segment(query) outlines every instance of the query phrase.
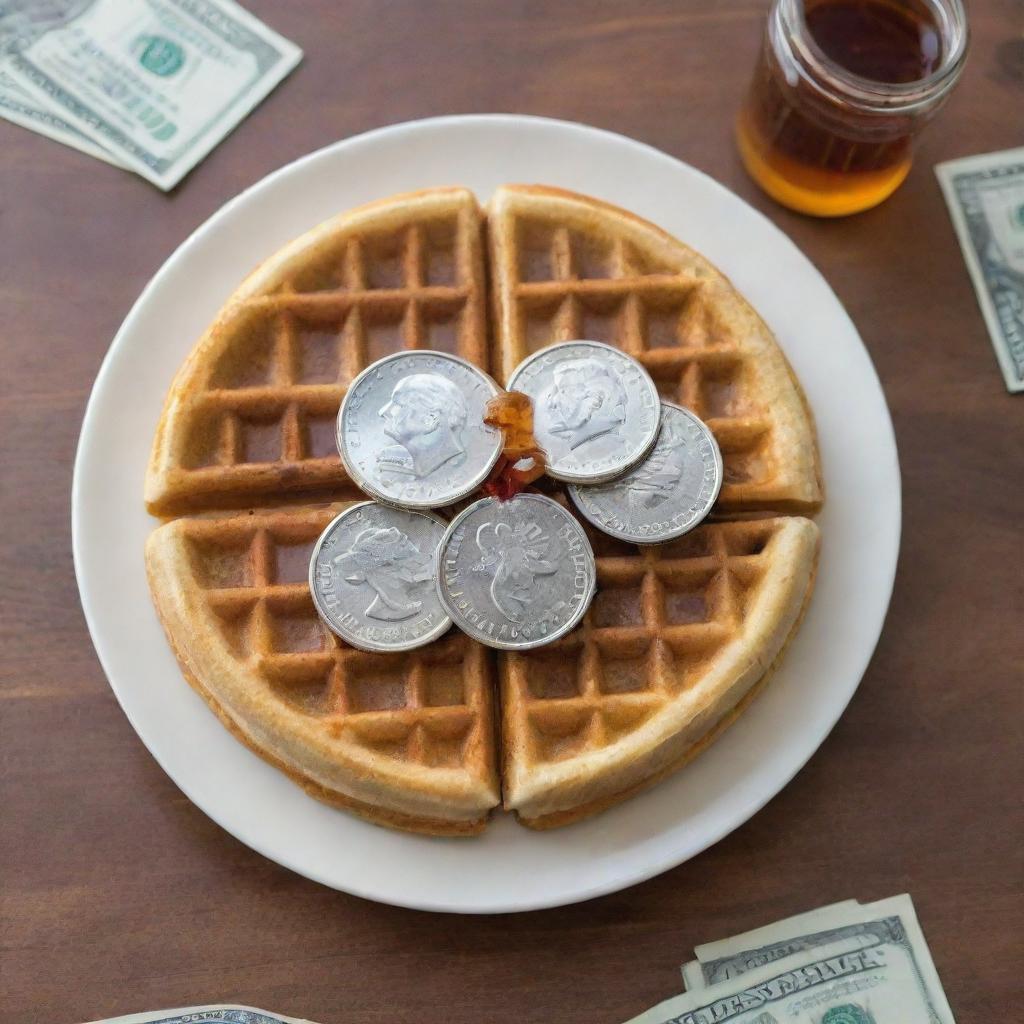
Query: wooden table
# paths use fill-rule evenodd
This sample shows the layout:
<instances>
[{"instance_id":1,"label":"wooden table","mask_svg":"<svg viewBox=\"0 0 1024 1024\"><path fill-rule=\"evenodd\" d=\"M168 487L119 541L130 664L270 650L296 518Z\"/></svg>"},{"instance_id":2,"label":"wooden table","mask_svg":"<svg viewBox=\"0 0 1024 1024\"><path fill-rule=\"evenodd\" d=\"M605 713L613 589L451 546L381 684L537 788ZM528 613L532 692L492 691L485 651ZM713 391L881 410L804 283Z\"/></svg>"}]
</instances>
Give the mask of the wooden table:
<instances>
[{"instance_id":1,"label":"wooden table","mask_svg":"<svg viewBox=\"0 0 1024 1024\"><path fill-rule=\"evenodd\" d=\"M620 1022L679 989L678 965L697 944L835 900L912 893L958 1022L1002 1020L1020 990L1020 692L1024 662L1024 397L1005 392L932 169L939 160L1019 145L1024 95L1024 42L1016 0L972 0L973 53L960 89L922 144L908 183L881 208L837 223L807 219L775 207L746 179L731 145L730 124L752 63L767 6L764 2L565 3L335 0L289 4L247 0L248 7L306 50L298 70L171 194L18 128L0 122L0 279L5 367L0 386L0 517L2 521L2 943L0 1022L66 1024L143 1009L220 1000L245 1002L320 1021L497 1021ZM178 244L233 194L307 151L375 126L437 113L517 111L574 119L634 136L703 169L768 214L823 271L856 322L879 371L895 420L904 481L904 536L895 594L879 648L851 706L809 766L753 820L703 855L639 887L580 906L503 918L437 916L378 906L325 889L267 861L230 837L188 802L147 753L117 705L98 664L81 614L70 555L69 510L72 462L85 402L106 347L141 288Z\"/></svg>"}]
</instances>

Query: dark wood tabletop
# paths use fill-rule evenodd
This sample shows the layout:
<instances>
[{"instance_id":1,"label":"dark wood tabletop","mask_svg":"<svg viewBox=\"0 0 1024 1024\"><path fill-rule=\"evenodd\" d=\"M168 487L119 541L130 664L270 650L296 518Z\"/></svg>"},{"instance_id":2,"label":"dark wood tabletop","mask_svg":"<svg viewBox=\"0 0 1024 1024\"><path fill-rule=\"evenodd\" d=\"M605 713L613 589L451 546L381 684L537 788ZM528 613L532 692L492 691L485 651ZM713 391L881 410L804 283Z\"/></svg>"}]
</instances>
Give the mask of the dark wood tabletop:
<instances>
[{"instance_id":1,"label":"dark wood tabletop","mask_svg":"<svg viewBox=\"0 0 1024 1024\"><path fill-rule=\"evenodd\" d=\"M938 161L1024 143L1024 28L1019 0L972 0L973 51L960 88L923 138L908 182L872 212L830 223L787 213L746 178L733 148L730 125L751 68L768 5L762 0L636 2L319 0L290 4L246 0L248 8L306 51L300 67L168 196L136 177L0 121L0 301L5 372L0 376L0 710L2 893L0 1022L66 1024L147 1009L215 1001L243 1002L322 1022L492 1021L620 1022L680 989L678 966L698 944L836 900L911 893L958 1022L990 1022L1019 1004L1022 920L1021 687L1024 663L1024 398L1006 393L933 171ZM376 905L308 882L246 848L193 807L148 754L103 678L80 609L69 544L72 462L88 391L111 339L138 293L178 244L230 197L280 166L327 143L381 125L440 113L520 111L577 120L639 138L702 169L766 213L820 268L852 316L880 373L895 424L903 476L903 542L893 601L877 652L847 712L807 767L760 813L711 850L647 883L589 903L544 912L484 918L435 915Z\"/></svg>"}]
</instances>

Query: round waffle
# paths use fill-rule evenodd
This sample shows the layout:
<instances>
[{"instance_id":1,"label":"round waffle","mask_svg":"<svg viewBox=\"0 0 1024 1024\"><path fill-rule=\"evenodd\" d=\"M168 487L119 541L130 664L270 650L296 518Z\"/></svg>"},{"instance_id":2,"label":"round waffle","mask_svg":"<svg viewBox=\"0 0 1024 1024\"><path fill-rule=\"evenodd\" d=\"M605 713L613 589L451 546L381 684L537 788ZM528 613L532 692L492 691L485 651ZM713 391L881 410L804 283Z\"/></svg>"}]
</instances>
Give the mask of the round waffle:
<instances>
[{"instance_id":1,"label":"round waffle","mask_svg":"<svg viewBox=\"0 0 1024 1024\"><path fill-rule=\"evenodd\" d=\"M183 672L235 734L318 796L384 824L435 834L478 832L501 800L528 825L548 828L598 811L670 771L702 748L737 714L780 655L812 588L818 531L807 517L822 501L813 428L792 372L766 327L723 277L696 253L625 211L557 190L512 186L497 190L486 219L468 190L440 189L399 196L344 214L293 242L249 276L198 344L173 383L158 430L146 483L147 506L168 521L151 535L146 553L151 592ZM671 544L639 550L587 529L597 558L598 593L582 624L550 647L523 653L492 653L457 632L412 653L359 652L331 634L316 616L306 579L310 551L322 529L347 502L361 497L344 472L334 442L335 417L347 386L370 362L398 350L432 348L461 355L502 380L526 354L576 336L615 344L642 361L666 398L680 401L707 420L721 447L726 471L720 504L733 521L707 523ZM483 253L489 252L492 330L488 340ZM496 682L501 698L500 750L493 708Z\"/></svg>"}]
</instances>

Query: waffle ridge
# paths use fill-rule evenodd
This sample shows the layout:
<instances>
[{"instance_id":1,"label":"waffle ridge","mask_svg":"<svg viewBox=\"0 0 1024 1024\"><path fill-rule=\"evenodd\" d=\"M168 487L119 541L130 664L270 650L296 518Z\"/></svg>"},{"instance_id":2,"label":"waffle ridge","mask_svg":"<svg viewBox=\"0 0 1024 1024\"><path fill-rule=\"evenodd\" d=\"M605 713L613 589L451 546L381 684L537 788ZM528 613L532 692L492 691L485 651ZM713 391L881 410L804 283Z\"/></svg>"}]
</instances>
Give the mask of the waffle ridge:
<instances>
[{"instance_id":1,"label":"waffle ridge","mask_svg":"<svg viewBox=\"0 0 1024 1024\"><path fill-rule=\"evenodd\" d=\"M596 559L601 598L595 601L579 629L546 648L545 654L564 663L570 656L575 668L574 693L565 694L564 680L556 681L526 654L510 657L509 677L515 681L516 699L523 704L526 716L540 732L581 741L585 748L602 749L625 724L634 724L656 711L686 685L686 678L734 633L743 618L738 607L746 590L765 571L760 555L730 551L735 542L769 537L775 524L767 520L757 526L753 537L748 523L708 524L696 538L707 553L690 554L674 551L669 544L640 551L598 555ZM582 729L565 732L563 726L580 712L587 721ZM546 760L558 760L573 749L550 748Z\"/></svg>"}]
</instances>

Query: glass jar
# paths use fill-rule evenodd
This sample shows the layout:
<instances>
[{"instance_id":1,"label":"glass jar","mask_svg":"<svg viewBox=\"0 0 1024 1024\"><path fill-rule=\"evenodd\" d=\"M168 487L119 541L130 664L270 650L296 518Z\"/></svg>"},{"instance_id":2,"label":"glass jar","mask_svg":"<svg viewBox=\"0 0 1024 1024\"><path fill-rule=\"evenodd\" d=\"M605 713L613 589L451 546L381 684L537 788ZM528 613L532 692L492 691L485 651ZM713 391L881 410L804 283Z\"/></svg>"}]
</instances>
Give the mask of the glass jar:
<instances>
[{"instance_id":1,"label":"glass jar","mask_svg":"<svg viewBox=\"0 0 1024 1024\"><path fill-rule=\"evenodd\" d=\"M901 184L910 169L912 140L943 104L960 75L966 58L968 31L962 0L774 0L759 60L736 126L738 148L747 171L770 196L791 209L819 216L840 216L865 210L883 201Z\"/></svg>"}]
</instances>

